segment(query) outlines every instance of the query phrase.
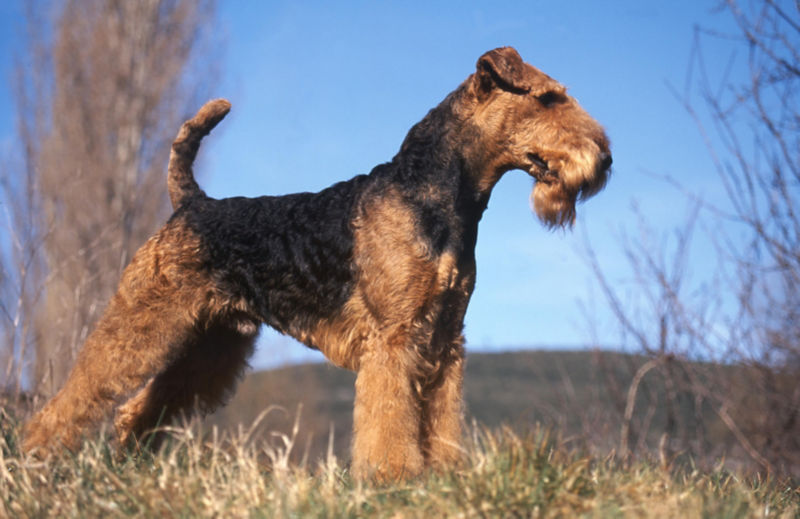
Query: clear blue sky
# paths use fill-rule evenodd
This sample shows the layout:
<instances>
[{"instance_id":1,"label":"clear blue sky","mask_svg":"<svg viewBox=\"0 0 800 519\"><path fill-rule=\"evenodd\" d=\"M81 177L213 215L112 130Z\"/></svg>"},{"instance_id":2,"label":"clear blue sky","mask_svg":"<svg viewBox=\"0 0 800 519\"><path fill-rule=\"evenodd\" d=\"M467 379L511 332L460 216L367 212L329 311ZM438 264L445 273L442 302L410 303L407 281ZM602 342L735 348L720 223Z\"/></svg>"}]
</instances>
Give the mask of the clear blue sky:
<instances>
[{"instance_id":1,"label":"clear blue sky","mask_svg":"<svg viewBox=\"0 0 800 519\"><path fill-rule=\"evenodd\" d=\"M720 191L706 150L695 127L666 85L684 88L695 24L731 29L729 17L711 12L716 2L573 1L529 2L302 2L220 1L218 29L225 43L223 73L213 95L231 99L234 111L204 144L201 167L203 185L211 196L278 194L319 189L391 159L409 128L474 70L475 61L485 51L503 45L515 46L524 59L568 86L570 92L605 127L612 141L614 172L606 190L579 208L579 222L573 233L547 232L534 218L527 204L532 180L522 172L508 173L496 188L480 227L477 252L478 280L465 323L469 349L493 350L528 347L582 347L592 340L591 328L602 345L615 345L620 338L579 249L588 234L608 275L624 284L629 278L617 241L622 228L635 233L635 202L656 229L667 231L684 219L687 204L683 196L653 175L671 175L692 191L713 200ZM18 3L0 1L0 73L9 78L12 51L21 29ZM319 358L273 333L264 333L254 365ZM6 153L13 144L13 113L6 81L0 86L0 152ZM729 49L708 47L712 60L727 61ZM590 311L593 323L578 309L581 301ZM704 270L701 243L696 271Z\"/></svg>"}]
</instances>

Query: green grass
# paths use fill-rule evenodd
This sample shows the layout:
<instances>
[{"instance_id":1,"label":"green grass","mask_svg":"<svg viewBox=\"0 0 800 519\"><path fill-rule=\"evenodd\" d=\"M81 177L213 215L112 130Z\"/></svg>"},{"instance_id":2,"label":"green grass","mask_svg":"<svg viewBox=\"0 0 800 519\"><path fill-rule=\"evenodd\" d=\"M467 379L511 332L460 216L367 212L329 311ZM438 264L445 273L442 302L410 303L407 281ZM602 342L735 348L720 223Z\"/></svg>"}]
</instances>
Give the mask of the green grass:
<instances>
[{"instance_id":1,"label":"green grass","mask_svg":"<svg viewBox=\"0 0 800 519\"><path fill-rule=\"evenodd\" d=\"M197 425L173 429L173 442L157 453L122 456L110 450L107 441L89 441L81 451L41 461L21 455L18 450L19 423L0 412L0 517L17 517L459 517L800 517L800 492L788 484L718 471L707 473L687 468L665 470L652 463L636 462L626 467L612 456L593 457L573 449L541 429L520 437L508 429L474 430L466 443L463 466L441 474L430 473L411 481L389 485L354 482L345 465L331 455L320 462L294 464L291 455L295 436L258 434L254 427L224 438L212 430L201 438Z\"/></svg>"}]
</instances>

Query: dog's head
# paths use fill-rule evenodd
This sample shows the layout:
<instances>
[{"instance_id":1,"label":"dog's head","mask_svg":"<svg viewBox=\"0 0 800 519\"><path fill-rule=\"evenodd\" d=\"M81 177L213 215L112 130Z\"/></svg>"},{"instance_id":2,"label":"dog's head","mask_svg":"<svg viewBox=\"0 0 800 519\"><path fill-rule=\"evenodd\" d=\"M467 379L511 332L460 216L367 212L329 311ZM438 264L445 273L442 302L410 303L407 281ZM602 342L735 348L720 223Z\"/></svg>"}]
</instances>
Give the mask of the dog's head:
<instances>
[{"instance_id":1,"label":"dog's head","mask_svg":"<svg viewBox=\"0 0 800 519\"><path fill-rule=\"evenodd\" d=\"M543 223L550 227L571 225L574 221L576 202L592 196L603 188L608 177L612 160L608 140L602 127L568 95L564 86L529 64L525 63L513 48L505 47L486 52L478 61L476 73L472 77L472 91L476 100L474 116L484 145L489 142L489 155L483 161L492 171L486 181L492 184L506 171L519 168L526 171L536 180L531 196L533 208Z\"/></svg>"}]
</instances>

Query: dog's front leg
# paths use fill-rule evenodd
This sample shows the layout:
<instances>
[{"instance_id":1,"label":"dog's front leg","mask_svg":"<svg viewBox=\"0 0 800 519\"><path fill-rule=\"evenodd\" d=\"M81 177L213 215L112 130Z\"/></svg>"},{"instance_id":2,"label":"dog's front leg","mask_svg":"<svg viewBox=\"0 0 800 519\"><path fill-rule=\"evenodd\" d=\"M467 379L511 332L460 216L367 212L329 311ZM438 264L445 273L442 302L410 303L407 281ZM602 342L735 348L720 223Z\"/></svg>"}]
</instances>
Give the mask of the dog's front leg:
<instances>
[{"instance_id":1,"label":"dog's front leg","mask_svg":"<svg viewBox=\"0 0 800 519\"><path fill-rule=\"evenodd\" d=\"M374 478L381 481L409 478L419 474L423 468L423 457L420 445L420 407L416 391L413 385L414 363L408 350L400 345L385 344L365 352L361 358L357 377L354 414L353 473L358 478Z\"/></svg>"}]
</instances>

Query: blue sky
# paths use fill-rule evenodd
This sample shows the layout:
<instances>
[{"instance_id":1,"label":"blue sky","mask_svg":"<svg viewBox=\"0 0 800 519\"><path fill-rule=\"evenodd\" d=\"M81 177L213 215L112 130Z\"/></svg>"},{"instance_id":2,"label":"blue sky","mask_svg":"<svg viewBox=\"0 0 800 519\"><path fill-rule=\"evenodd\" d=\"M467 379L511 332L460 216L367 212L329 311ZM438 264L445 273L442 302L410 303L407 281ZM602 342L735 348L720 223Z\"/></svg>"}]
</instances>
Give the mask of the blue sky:
<instances>
[{"instance_id":1,"label":"blue sky","mask_svg":"<svg viewBox=\"0 0 800 519\"><path fill-rule=\"evenodd\" d=\"M684 197L658 177L669 174L691 191L713 201L721 191L696 127L667 86L684 89L695 24L731 30L730 18L711 11L716 2L647 2L641 1L605 2L579 1L547 2L301 2L220 1L217 32L224 43L222 74L212 94L232 100L233 112L204 144L200 167L204 189L213 196L277 194L315 190L369 170L394 155L408 130L472 72L481 53L504 44L516 47L524 59L565 84L583 107L605 126L612 141L614 171L606 190L579 208L579 221L573 233L549 232L532 216L528 203L532 180L523 172L511 172L497 185L480 228L477 253L478 281L466 319L468 349L489 351L527 347L584 347L595 337L604 345L615 345L620 338L580 250L587 235L611 278L623 283L630 279L618 245L621 232L635 232L634 202L656 230L666 232L683 221L689 207ZM13 112L8 89L12 53L21 32L20 5L9 1L0 3L0 151L6 153L13 144ZM254 360L255 366L320 358L268 331ZM730 49L708 47L712 64L728 60ZM705 266L701 242L695 269L701 276ZM578 308L588 307L590 318Z\"/></svg>"}]
</instances>

